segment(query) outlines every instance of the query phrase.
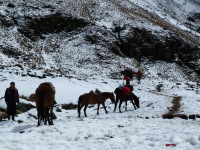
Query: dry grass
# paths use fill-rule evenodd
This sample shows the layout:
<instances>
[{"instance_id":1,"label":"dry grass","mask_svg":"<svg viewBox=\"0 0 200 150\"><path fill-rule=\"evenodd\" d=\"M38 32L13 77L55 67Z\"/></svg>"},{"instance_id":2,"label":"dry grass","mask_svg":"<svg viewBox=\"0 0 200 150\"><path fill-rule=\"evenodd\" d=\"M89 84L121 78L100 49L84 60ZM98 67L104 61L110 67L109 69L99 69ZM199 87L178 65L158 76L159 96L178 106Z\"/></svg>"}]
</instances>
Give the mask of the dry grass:
<instances>
[{"instance_id":1,"label":"dry grass","mask_svg":"<svg viewBox=\"0 0 200 150\"><path fill-rule=\"evenodd\" d=\"M165 119L172 119L176 117L183 119L193 119L200 118L200 115L196 114L189 115L183 114L177 114L178 110L179 112L180 106L181 108L180 102L182 98L183 97L174 97L172 101L173 106L170 108L169 107L169 112L163 115L162 117Z\"/></svg>"},{"instance_id":2,"label":"dry grass","mask_svg":"<svg viewBox=\"0 0 200 150\"><path fill-rule=\"evenodd\" d=\"M181 104L180 106L181 97L174 97L174 99L172 101L173 106L172 106L170 111L173 112L178 112L180 108Z\"/></svg>"},{"instance_id":3,"label":"dry grass","mask_svg":"<svg viewBox=\"0 0 200 150\"><path fill-rule=\"evenodd\" d=\"M22 99L24 99L28 101L34 102L35 100L35 94L31 94L29 97L22 95L18 96Z\"/></svg>"},{"instance_id":4,"label":"dry grass","mask_svg":"<svg viewBox=\"0 0 200 150\"><path fill-rule=\"evenodd\" d=\"M0 122L4 120L8 117L6 113L5 114L5 110L1 109L0 110Z\"/></svg>"},{"instance_id":5,"label":"dry grass","mask_svg":"<svg viewBox=\"0 0 200 150\"><path fill-rule=\"evenodd\" d=\"M163 115L163 118L166 118L171 119L175 117L176 115L175 114L179 111L181 104L180 106L181 97L174 97L172 101L173 106L169 108L168 107L169 112Z\"/></svg>"}]
</instances>

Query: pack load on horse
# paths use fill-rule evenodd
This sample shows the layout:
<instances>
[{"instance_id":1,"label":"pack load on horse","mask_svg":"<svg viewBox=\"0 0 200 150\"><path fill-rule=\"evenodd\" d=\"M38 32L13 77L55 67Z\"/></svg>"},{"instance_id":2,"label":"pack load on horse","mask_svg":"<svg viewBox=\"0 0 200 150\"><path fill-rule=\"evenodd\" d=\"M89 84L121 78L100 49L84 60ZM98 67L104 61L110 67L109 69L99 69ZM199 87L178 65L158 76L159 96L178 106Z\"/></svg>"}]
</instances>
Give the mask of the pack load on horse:
<instances>
[{"instance_id":1,"label":"pack load on horse","mask_svg":"<svg viewBox=\"0 0 200 150\"><path fill-rule=\"evenodd\" d=\"M123 71L121 71L121 75L124 75L124 78L122 79L126 80L126 85L129 85L131 80L132 80L133 76L133 71L129 68L128 67Z\"/></svg>"},{"instance_id":2,"label":"pack load on horse","mask_svg":"<svg viewBox=\"0 0 200 150\"><path fill-rule=\"evenodd\" d=\"M140 81L142 76L142 71L140 69L136 72L137 80Z\"/></svg>"},{"instance_id":3,"label":"pack load on horse","mask_svg":"<svg viewBox=\"0 0 200 150\"><path fill-rule=\"evenodd\" d=\"M94 93L96 96L100 96L102 92L100 90L96 89Z\"/></svg>"},{"instance_id":4,"label":"pack load on horse","mask_svg":"<svg viewBox=\"0 0 200 150\"><path fill-rule=\"evenodd\" d=\"M43 84L42 82L36 90L35 93L35 100L38 113L38 127L43 119L46 126L47 120L49 125L53 125L53 108L55 101L55 88L51 82L44 82ZM50 114L49 112L50 110Z\"/></svg>"},{"instance_id":5,"label":"pack load on horse","mask_svg":"<svg viewBox=\"0 0 200 150\"><path fill-rule=\"evenodd\" d=\"M139 104L139 97L138 97L134 94L133 93L130 84L129 86L125 86L120 89L120 87L116 88L115 90L116 98L114 112L116 111L117 104L120 99L119 110L120 114L121 112L121 105L124 100L126 104L125 110L127 111L127 101L130 100L134 107L136 109L140 107ZM133 101L134 99L134 103Z\"/></svg>"},{"instance_id":6,"label":"pack load on horse","mask_svg":"<svg viewBox=\"0 0 200 150\"><path fill-rule=\"evenodd\" d=\"M113 93L107 92L101 92L96 90L95 92L93 91L88 92L90 93L86 93L84 94L79 96L78 103L78 115L80 118L81 110L85 105L84 110L85 117L87 117L86 110L89 104L95 105L93 104L98 104L97 109L97 115L99 115L99 107L101 103L106 113L108 113L105 106L105 102L108 98L109 99L113 102L111 103L115 103L115 97Z\"/></svg>"},{"instance_id":7,"label":"pack load on horse","mask_svg":"<svg viewBox=\"0 0 200 150\"><path fill-rule=\"evenodd\" d=\"M128 87L126 86L121 89L123 94L129 94L131 91L132 90Z\"/></svg>"},{"instance_id":8,"label":"pack load on horse","mask_svg":"<svg viewBox=\"0 0 200 150\"><path fill-rule=\"evenodd\" d=\"M121 84L120 86L119 84L119 88L120 90L125 86L127 86L125 84Z\"/></svg>"}]
</instances>

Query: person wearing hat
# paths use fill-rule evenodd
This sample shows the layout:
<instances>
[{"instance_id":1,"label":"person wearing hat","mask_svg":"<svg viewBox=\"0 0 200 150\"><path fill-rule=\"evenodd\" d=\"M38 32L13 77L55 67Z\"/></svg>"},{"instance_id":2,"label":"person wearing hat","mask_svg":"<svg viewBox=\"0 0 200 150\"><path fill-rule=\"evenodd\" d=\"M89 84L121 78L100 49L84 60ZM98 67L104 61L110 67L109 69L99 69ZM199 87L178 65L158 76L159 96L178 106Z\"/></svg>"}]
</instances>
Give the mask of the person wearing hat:
<instances>
[{"instance_id":1,"label":"person wearing hat","mask_svg":"<svg viewBox=\"0 0 200 150\"><path fill-rule=\"evenodd\" d=\"M7 107L8 120L10 120L11 115L12 116L12 120L14 121L16 112L16 103L19 103L19 96L18 91L15 87L15 84L16 83L12 82L10 83L10 87L6 89L5 94L5 100Z\"/></svg>"}]
</instances>

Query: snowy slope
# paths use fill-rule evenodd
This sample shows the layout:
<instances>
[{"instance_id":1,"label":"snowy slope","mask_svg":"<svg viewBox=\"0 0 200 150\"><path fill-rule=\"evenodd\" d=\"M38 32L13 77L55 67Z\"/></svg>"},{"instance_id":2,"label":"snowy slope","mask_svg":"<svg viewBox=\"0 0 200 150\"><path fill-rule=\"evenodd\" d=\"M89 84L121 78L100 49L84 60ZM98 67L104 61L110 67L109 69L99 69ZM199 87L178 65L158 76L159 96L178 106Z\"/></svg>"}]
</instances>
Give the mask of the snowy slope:
<instances>
[{"instance_id":1,"label":"snowy slope","mask_svg":"<svg viewBox=\"0 0 200 150\"><path fill-rule=\"evenodd\" d=\"M199 115L200 101L198 79L191 81L177 64L160 61L155 62L144 60L140 65L135 59L114 55L105 44L93 45L85 40L85 35L96 34L102 34L101 30L106 29L105 35L103 41L111 45L114 40L110 33L116 25L121 26L128 25L134 27L143 27L155 33L159 33L164 36L170 34L163 27L158 25L159 20L164 25L178 29L180 31L186 30L188 31L192 30L189 36L199 38L199 33L185 26L184 21L191 12L195 12L199 13L199 0L175 0L171 1L165 0L160 1L152 0L126 0L122 1L114 0L77 0L59 1L51 0L47 1L43 0L33 0L29 1L13 0L14 8L6 8L10 1L6 0L0 4L0 13L6 21L12 20L10 14L14 14L14 16L29 16L33 17L49 15L57 11L68 13L79 18L83 18L96 25L84 28L75 34L70 34L66 36L65 33L43 35L46 39L41 39L36 42L32 41L19 32L16 26L6 27L0 24L0 83L0 108L7 108L3 98L5 90L11 81L15 81L20 95L29 96L34 93L39 84L46 81L52 82L56 89L56 93L55 98L58 104L54 109L57 118L54 122L54 126L43 125L37 127L37 120L32 117L37 115L36 109L32 109L26 113L20 114L16 117L16 122L8 121L0 122L0 150L7 150L14 149L18 150L69 149L75 150L80 149L86 150L91 149L106 149L149 150L172 149L172 147L167 147L166 144L177 144L173 149L182 150L196 150L200 149L199 118L195 120L184 120L179 118L169 119L163 119L162 115L169 112L173 105L172 100L176 97L181 97L180 110L174 114L195 115ZM145 74L139 85L135 77L131 83L134 88L134 93L140 97L140 108L135 110L132 105L128 102L128 112L122 106L122 114L118 110L113 114L114 104L110 104L110 100L106 101L108 111L107 115L101 107L100 116L96 115L96 106L87 109L87 118L83 117L83 111L80 118L78 118L77 110L64 110L61 105L70 103L77 104L78 98L81 94L86 93L97 88L101 91L106 92L113 92L123 81L119 71L128 66L136 72L139 66ZM6 50L15 52L16 57L5 55L1 47L6 47ZM52 77L48 77L40 79L45 74L53 74ZM162 85L160 93L156 89L156 85ZM155 22L151 17L159 17ZM57 112L58 107L63 112ZM194 74L189 74L195 79ZM124 34L129 33L125 29ZM23 123L17 123L20 119ZM20 99L21 103L26 100ZM30 77L34 75L38 77Z\"/></svg>"},{"instance_id":2,"label":"snowy slope","mask_svg":"<svg viewBox=\"0 0 200 150\"><path fill-rule=\"evenodd\" d=\"M141 80L141 84L137 83L135 78L131 83L134 87L134 93L140 97L140 108L136 110L133 107L131 103L128 103L128 111L126 112L122 103L122 113L120 114L118 110L114 113L113 112L114 106L109 99L106 102L108 113L107 115L101 107L100 111L100 115L96 115L96 105L87 109L88 118L83 116L83 109L80 118L78 118L77 110L67 110L61 109L61 104L68 103L72 103L77 104L79 95L88 92L97 88L102 91L113 92L116 87L124 81L120 80L113 80L99 77L95 78L89 78L86 80L69 79L61 77L55 78L40 79L28 77L20 77L13 74L8 75L10 80L1 82L0 88L4 89L9 85L9 81L15 81L20 94L21 95L28 96L36 91L35 90L40 83L48 81L52 82L56 89L56 100L58 104L53 110L57 117L53 126L43 125L37 127L37 120L32 117L37 115L36 109L32 109L25 113L18 115L15 122L5 121L0 123L0 131L2 136L0 138L1 143L0 147L2 150L15 149L81 149L85 150L90 149L143 149L149 150L170 149L170 147L166 147L166 144L177 144L174 148L179 150L198 149L200 148L199 133L199 119L193 120L184 120L179 118L171 119L162 119L162 115L168 112L168 108L172 107L172 103L173 97L179 96L182 98L181 103L181 108L179 113L188 115L195 114L199 114L199 109L200 105L199 100L199 88L189 89L187 84L194 85L196 84L193 82L187 83L183 81L178 84L175 82L158 78L152 78L152 76L146 76L146 78ZM156 91L154 86L161 82L163 85L161 92ZM153 67L150 72L153 76L155 69L159 69L159 67ZM4 99L1 99L0 104L1 107L5 107ZM0 95L2 97L5 91L1 90ZM63 112L56 112L59 107ZM20 124L16 121L22 120ZM21 98L20 102L25 102Z\"/></svg>"},{"instance_id":3,"label":"snowy slope","mask_svg":"<svg viewBox=\"0 0 200 150\"><path fill-rule=\"evenodd\" d=\"M200 34L184 26L183 22L189 13L194 12L199 13L199 5L198 1L170 1L136 1L131 0L119 1L107 0L69 1L32 1L24 2L20 0L15 0L12 4L16 7L7 7L10 1L5 1L0 5L1 9L0 14L2 16L2 21L3 25L0 26L1 33L0 36L0 48L2 47L0 55L1 65L11 67L20 64L24 70L17 69L20 74L29 74L41 76L44 74L55 72L56 74L60 74L70 76L74 74L82 76L86 73L83 72L90 72L91 76L96 68L103 68L113 66L105 75L109 75L115 69L117 73L122 64L119 57L112 54L109 50L109 46L112 46L116 40L112 30L117 26L127 26L127 30L131 30L132 27L144 28L160 36L169 34L170 33L162 28L167 28L169 31L176 32L188 40L191 40L198 43ZM68 36L64 33L43 35L46 39L41 39L36 42L31 41L18 31L20 27L12 24L19 18L17 22L20 25L24 24L24 21L27 16L34 18L50 15L56 12L66 13L78 18L83 18L89 22L95 24L95 26L90 26L83 29L74 35L71 32ZM85 40L86 36L96 34L103 38L99 40L105 41L107 42L94 45ZM97 55L104 57L108 56L108 60L100 61ZM103 30L106 30L108 36L101 35ZM91 64L96 65L92 68L88 68L86 64ZM8 52L14 53L15 57L9 55ZM102 74L101 69L98 69L98 74ZM130 61L123 63L126 64L130 64ZM113 64L108 66L107 64ZM80 70L80 65L82 69Z\"/></svg>"},{"instance_id":4,"label":"snowy slope","mask_svg":"<svg viewBox=\"0 0 200 150\"><path fill-rule=\"evenodd\" d=\"M197 29L199 26L199 22L189 22L188 18L193 14L197 13L198 15L200 11L200 3L199 1L181 0L169 0L171 1L165 0L157 0L159 1L153 0L148 0L140 1L132 0L130 1L145 9L152 13L157 15L168 22L172 23L172 24L181 28L188 31L192 32L196 35L199 36L199 32L193 32L193 27L191 26L196 26Z\"/></svg>"}]
</instances>

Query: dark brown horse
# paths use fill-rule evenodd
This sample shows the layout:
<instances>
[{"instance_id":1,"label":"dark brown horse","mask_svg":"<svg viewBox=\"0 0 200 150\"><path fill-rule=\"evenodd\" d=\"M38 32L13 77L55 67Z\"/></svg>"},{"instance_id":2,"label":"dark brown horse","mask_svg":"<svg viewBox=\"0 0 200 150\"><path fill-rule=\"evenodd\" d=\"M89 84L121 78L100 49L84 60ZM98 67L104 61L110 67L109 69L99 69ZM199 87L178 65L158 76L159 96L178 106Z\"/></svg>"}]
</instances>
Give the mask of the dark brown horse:
<instances>
[{"instance_id":1,"label":"dark brown horse","mask_svg":"<svg viewBox=\"0 0 200 150\"><path fill-rule=\"evenodd\" d=\"M106 113L108 113L106 109L105 104L104 104L107 99L110 99L112 102L113 104L115 101L115 97L113 93L105 92L101 92L101 94L97 96L97 95L94 94L94 92L89 92L91 93L86 93L80 96L79 95L78 104L78 116L80 117L82 107L85 106L84 109L84 113L86 118L87 117L86 112L86 110L89 104L95 105L93 104L98 104L97 109L97 115L99 115L99 108L100 104L102 104L104 109Z\"/></svg>"},{"instance_id":2,"label":"dark brown horse","mask_svg":"<svg viewBox=\"0 0 200 150\"><path fill-rule=\"evenodd\" d=\"M130 100L134 107L136 109L140 107L139 104L139 97L138 97L134 94L131 92L128 94L124 94L121 92L123 91L118 88L116 88L115 91L116 96L116 100L115 104L114 113L116 110L117 104L120 99L119 110L120 114L121 112L121 105L124 100L126 104L125 110L127 111L127 101ZM133 101L134 99L134 103Z\"/></svg>"},{"instance_id":3,"label":"dark brown horse","mask_svg":"<svg viewBox=\"0 0 200 150\"><path fill-rule=\"evenodd\" d=\"M47 120L49 125L53 125L53 118L52 120L53 112L53 107L55 99L55 89L53 85L49 82L44 82L46 83L41 83L37 89L36 88L35 96L35 100L38 113L38 127L40 124L42 119L43 121L44 119L44 123L46 126ZM50 110L50 114L49 112Z\"/></svg>"}]
</instances>

